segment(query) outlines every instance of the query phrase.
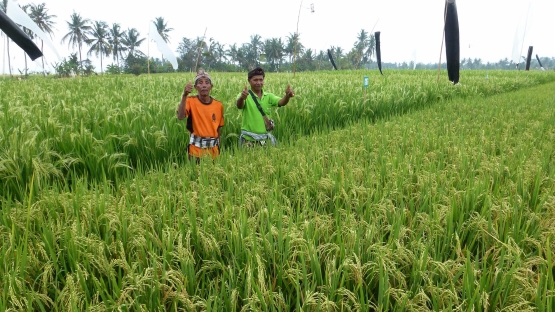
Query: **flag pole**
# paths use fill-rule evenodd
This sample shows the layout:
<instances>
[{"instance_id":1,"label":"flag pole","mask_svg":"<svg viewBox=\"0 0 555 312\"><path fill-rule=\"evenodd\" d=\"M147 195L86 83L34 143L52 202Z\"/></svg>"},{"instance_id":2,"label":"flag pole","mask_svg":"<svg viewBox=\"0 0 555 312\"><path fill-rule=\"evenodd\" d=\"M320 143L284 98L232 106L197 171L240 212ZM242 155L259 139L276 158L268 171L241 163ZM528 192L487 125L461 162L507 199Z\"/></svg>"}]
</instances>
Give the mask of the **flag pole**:
<instances>
[{"instance_id":1,"label":"flag pole","mask_svg":"<svg viewBox=\"0 0 555 312\"><path fill-rule=\"evenodd\" d=\"M150 23L149 25L148 39L147 44L147 70L149 77L150 75L150 58L149 54L150 38Z\"/></svg>"},{"instance_id":2,"label":"flag pole","mask_svg":"<svg viewBox=\"0 0 555 312\"><path fill-rule=\"evenodd\" d=\"M520 53L519 56L519 61L517 65L517 70L520 71L520 57L522 54L522 52L524 44L524 39L526 35L527 26L528 22L528 18L530 13L531 2L529 2L528 10L527 13L525 22L525 26L524 28L522 40Z\"/></svg>"},{"instance_id":3,"label":"flag pole","mask_svg":"<svg viewBox=\"0 0 555 312\"><path fill-rule=\"evenodd\" d=\"M11 78L13 78L11 68L11 64L9 50L9 37L6 33L6 47L8 58L8 66L10 77ZM6 15L8 11L6 6L5 11Z\"/></svg>"},{"instance_id":4,"label":"flag pole","mask_svg":"<svg viewBox=\"0 0 555 312\"><path fill-rule=\"evenodd\" d=\"M437 84L439 84L440 73L441 67L441 61L443 48L445 37L446 18L447 9L448 7L447 3L445 3L444 18L444 26L442 34L442 39L441 44L439 61L438 68Z\"/></svg>"},{"instance_id":5,"label":"flag pole","mask_svg":"<svg viewBox=\"0 0 555 312\"><path fill-rule=\"evenodd\" d=\"M204 42L206 35L207 28L206 26L205 31L202 40L199 44L199 50L198 48L197 58L196 60L194 72L197 73L197 67L200 55L201 49L202 49L202 45Z\"/></svg>"},{"instance_id":6,"label":"flag pole","mask_svg":"<svg viewBox=\"0 0 555 312\"><path fill-rule=\"evenodd\" d=\"M13 78L12 71L11 63L10 59L9 46L9 38L7 38L7 48L8 62L8 66L10 77L11 78Z\"/></svg>"},{"instance_id":7,"label":"flag pole","mask_svg":"<svg viewBox=\"0 0 555 312\"><path fill-rule=\"evenodd\" d=\"M301 0L301 4L300 4L297 22L296 34L294 47L293 60L294 60L293 67L293 77L295 77L296 68L297 50L297 43L299 39L299 32L298 32L300 16L302 7L303 0Z\"/></svg>"},{"instance_id":8,"label":"flag pole","mask_svg":"<svg viewBox=\"0 0 555 312\"><path fill-rule=\"evenodd\" d=\"M6 50L6 44L4 40L2 40L3 42L3 66L2 75L5 75L5 66ZM6 35L5 37L7 38L8 36ZM3 32L2 33L3 35ZM6 40L7 42L7 39Z\"/></svg>"}]
</instances>

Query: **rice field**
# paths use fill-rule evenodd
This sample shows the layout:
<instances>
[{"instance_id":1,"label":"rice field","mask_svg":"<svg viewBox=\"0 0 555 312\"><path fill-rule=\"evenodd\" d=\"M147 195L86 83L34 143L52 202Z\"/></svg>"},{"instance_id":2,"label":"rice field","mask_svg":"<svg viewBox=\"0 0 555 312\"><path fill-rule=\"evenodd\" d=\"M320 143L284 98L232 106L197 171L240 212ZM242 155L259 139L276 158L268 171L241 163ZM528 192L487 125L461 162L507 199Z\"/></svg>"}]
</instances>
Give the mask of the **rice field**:
<instances>
[{"instance_id":1,"label":"rice field","mask_svg":"<svg viewBox=\"0 0 555 312\"><path fill-rule=\"evenodd\" d=\"M275 111L277 127L274 132L280 143L276 148L241 150L236 148L241 119L233 101L246 82L246 74L214 73L214 96L226 105L223 152L216 162L187 163L185 122L176 121L175 112L183 87L192 75L112 76L71 79L32 79L21 81L0 81L0 203L0 311L493 311L554 311L555 166L555 75L549 72L463 71L460 85L454 86L428 71L397 71L382 77L373 72L343 72L267 74L265 89L280 95L290 82L297 96L285 107ZM368 75L371 83L365 93L362 76Z\"/></svg>"}]
</instances>

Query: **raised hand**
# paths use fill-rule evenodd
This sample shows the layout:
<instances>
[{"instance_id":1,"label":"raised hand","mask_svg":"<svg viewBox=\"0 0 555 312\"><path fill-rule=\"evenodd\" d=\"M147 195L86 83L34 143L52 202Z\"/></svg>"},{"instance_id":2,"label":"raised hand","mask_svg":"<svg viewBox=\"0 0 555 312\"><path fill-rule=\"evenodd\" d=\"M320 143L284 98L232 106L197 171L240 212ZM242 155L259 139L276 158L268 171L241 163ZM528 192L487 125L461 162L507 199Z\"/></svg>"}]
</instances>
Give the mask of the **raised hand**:
<instances>
[{"instance_id":1,"label":"raised hand","mask_svg":"<svg viewBox=\"0 0 555 312\"><path fill-rule=\"evenodd\" d=\"M285 93L287 97L294 97L295 95L294 91L295 90L291 89L290 84L288 84L286 89Z\"/></svg>"},{"instance_id":2,"label":"raised hand","mask_svg":"<svg viewBox=\"0 0 555 312\"><path fill-rule=\"evenodd\" d=\"M184 90L183 95L186 96L192 92L193 86L191 82L189 81L184 88Z\"/></svg>"},{"instance_id":3,"label":"raised hand","mask_svg":"<svg viewBox=\"0 0 555 312\"><path fill-rule=\"evenodd\" d=\"M243 91L241 93L241 97L243 100L247 99L247 98L249 94L248 90L246 85L245 84Z\"/></svg>"}]
</instances>

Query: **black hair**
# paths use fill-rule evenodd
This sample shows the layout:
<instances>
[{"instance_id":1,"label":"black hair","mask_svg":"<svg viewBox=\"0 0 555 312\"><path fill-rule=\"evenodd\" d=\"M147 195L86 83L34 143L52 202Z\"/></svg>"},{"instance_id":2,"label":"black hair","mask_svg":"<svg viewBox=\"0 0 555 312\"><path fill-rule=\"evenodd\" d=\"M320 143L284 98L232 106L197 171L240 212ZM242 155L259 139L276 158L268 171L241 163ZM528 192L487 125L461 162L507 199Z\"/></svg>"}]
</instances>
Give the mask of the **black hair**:
<instances>
[{"instance_id":1,"label":"black hair","mask_svg":"<svg viewBox=\"0 0 555 312\"><path fill-rule=\"evenodd\" d=\"M248 80L250 80L253 76L262 75L264 78L265 76L264 70L260 67L258 67L248 72Z\"/></svg>"}]
</instances>

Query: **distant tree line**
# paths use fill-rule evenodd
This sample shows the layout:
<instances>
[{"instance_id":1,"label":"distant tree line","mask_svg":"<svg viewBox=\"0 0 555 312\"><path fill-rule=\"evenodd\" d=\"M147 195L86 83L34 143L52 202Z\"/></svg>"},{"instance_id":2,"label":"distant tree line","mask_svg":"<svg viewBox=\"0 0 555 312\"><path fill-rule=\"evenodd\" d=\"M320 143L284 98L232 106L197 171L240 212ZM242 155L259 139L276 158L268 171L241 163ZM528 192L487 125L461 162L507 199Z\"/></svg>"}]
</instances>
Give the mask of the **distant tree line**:
<instances>
[{"instance_id":1,"label":"distant tree line","mask_svg":"<svg viewBox=\"0 0 555 312\"><path fill-rule=\"evenodd\" d=\"M248 43L225 45L211 38L182 38L179 42L176 54L178 65L177 71L189 72L201 67L213 71L245 71L260 66L271 72L290 71L311 71L332 69L327 50L316 50L305 48L298 33L290 33L284 38L273 38L263 39L259 34L252 35ZM95 55L100 61L100 72L136 74L147 73L174 72L173 68L167 60L150 57L140 49L146 39L134 28L123 30L118 22L110 25L103 21L91 21L74 12L66 22L67 32L61 40L76 51L55 66L56 74L63 76L94 73L95 69L89 57ZM333 45L329 48L338 69L378 68L374 59L376 49L376 41L374 35L363 29L358 33L350 51ZM42 30L52 37L55 15L49 15L45 2L38 5L30 4L21 6ZM517 69L516 65L505 59L495 63L483 63L481 59L462 59L460 69ZM438 64L405 63L383 63L382 68L410 69L417 68L437 69ZM169 43L171 29L163 17L157 17L153 22L162 38ZM555 69L555 58L541 58L544 68ZM0 0L0 9L5 10L8 0ZM37 38L30 30L24 30L32 39ZM106 60L111 58L112 62L105 67ZM87 58L83 60L83 51Z\"/></svg>"},{"instance_id":2,"label":"distant tree line","mask_svg":"<svg viewBox=\"0 0 555 312\"><path fill-rule=\"evenodd\" d=\"M525 63L524 59L519 65L511 61L506 58L498 61L498 62L484 62L478 58L473 59L469 58L461 59L460 68L462 70L514 70L518 69L523 70L525 69ZM388 63L382 63L382 68L397 69L438 69L438 63L417 63L415 67L414 62ZM555 70L555 58L540 57L541 64L545 70ZM531 61L530 70L541 70L540 65L534 57ZM373 69L377 69L377 63L371 63L368 68ZM441 68L445 69L447 64L442 63Z\"/></svg>"}]
</instances>

